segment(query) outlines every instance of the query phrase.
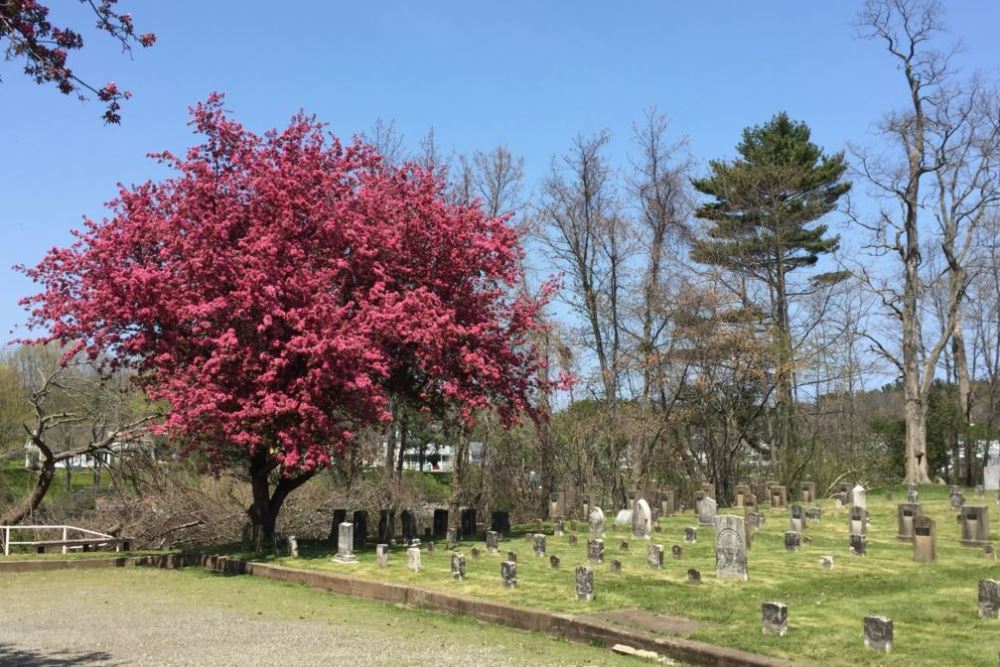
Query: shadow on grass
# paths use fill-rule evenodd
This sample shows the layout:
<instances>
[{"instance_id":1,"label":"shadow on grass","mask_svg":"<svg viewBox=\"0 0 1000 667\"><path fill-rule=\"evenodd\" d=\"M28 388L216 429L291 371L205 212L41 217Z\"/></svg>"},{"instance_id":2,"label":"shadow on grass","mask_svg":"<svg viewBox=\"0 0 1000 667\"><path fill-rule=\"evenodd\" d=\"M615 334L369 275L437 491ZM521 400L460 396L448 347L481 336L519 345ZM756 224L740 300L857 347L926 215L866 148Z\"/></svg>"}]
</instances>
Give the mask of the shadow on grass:
<instances>
[{"instance_id":1,"label":"shadow on grass","mask_svg":"<svg viewBox=\"0 0 1000 667\"><path fill-rule=\"evenodd\" d=\"M93 666L108 667L125 663L114 660L111 654L101 651L91 651L75 652L67 650L47 650L43 652L19 648L8 643L0 643L0 667L20 667L28 665L35 667L66 667L71 666L86 667Z\"/></svg>"}]
</instances>

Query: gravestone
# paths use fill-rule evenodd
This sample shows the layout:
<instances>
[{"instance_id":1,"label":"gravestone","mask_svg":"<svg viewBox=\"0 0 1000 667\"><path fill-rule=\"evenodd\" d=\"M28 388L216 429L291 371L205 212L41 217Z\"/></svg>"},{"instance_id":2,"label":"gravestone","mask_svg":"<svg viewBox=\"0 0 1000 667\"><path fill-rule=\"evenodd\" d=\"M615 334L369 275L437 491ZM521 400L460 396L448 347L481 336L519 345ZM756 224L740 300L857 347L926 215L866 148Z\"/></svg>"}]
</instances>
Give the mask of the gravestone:
<instances>
[{"instance_id":1,"label":"gravestone","mask_svg":"<svg viewBox=\"0 0 1000 667\"><path fill-rule=\"evenodd\" d=\"M796 531L787 531L784 535L784 542L786 550L791 552L795 552L799 551L801 544L801 540L800 533Z\"/></svg>"},{"instance_id":2,"label":"gravestone","mask_svg":"<svg viewBox=\"0 0 1000 667\"><path fill-rule=\"evenodd\" d=\"M785 486L781 485L774 485L770 487L769 497L770 503L772 509L782 509L787 507L787 490Z\"/></svg>"},{"instance_id":3,"label":"gravestone","mask_svg":"<svg viewBox=\"0 0 1000 667\"><path fill-rule=\"evenodd\" d=\"M333 519L330 536L330 540L335 548L339 548L339 528L340 524L347 522L347 509L335 509L333 513Z\"/></svg>"},{"instance_id":4,"label":"gravestone","mask_svg":"<svg viewBox=\"0 0 1000 667\"><path fill-rule=\"evenodd\" d=\"M698 512L698 508L702 499L706 498L707 494L702 490L697 490L694 494L692 506L694 509L694 513L697 514Z\"/></svg>"},{"instance_id":5,"label":"gravestone","mask_svg":"<svg viewBox=\"0 0 1000 667\"><path fill-rule=\"evenodd\" d=\"M789 530L799 533L804 532L807 526L807 521L801 505L797 504L793 504L790 509L789 520Z\"/></svg>"},{"instance_id":6,"label":"gravestone","mask_svg":"<svg viewBox=\"0 0 1000 667\"><path fill-rule=\"evenodd\" d=\"M976 485L975 489L975 493L977 498L983 498L985 495L985 490L983 485Z\"/></svg>"},{"instance_id":7,"label":"gravestone","mask_svg":"<svg viewBox=\"0 0 1000 667\"><path fill-rule=\"evenodd\" d=\"M622 562L616 558L611 561L611 569L610 567L612 573L620 573L622 569Z\"/></svg>"},{"instance_id":8,"label":"gravestone","mask_svg":"<svg viewBox=\"0 0 1000 667\"><path fill-rule=\"evenodd\" d=\"M716 491L714 483L704 482L701 486L701 490L705 495L705 496L713 499L713 500L717 498Z\"/></svg>"},{"instance_id":9,"label":"gravestone","mask_svg":"<svg viewBox=\"0 0 1000 667\"><path fill-rule=\"evenodd\" d=\"M744 507L746 497L750 495L750 488L746 485L737 485L735 488L735 507Z\"/></svg>"},{"instance_id":10,"label":"gravestone","mask_svg":"<svg viewBox=\"0 0 1000 667\"><path fill-rule=\"evenodd\" d=\"M701 574L699 570L692 568L687 571L687 582L690 584L701 584Z\"/></svg>"},{"instance_id":11,"label":"gravestone","mask_svg":"<svg viewBox=\"0 0 1000 667\"><path fill-rule=\"evenodd\" d=\"M471 555L474 560L479 558L480 554L480 550L476 547L472 547L470 551Z\"/></svg>"},{"instance_id":12,"label":"gravestone","mask_svg":"<svg viewBox=\"0 0 1000 667\"><path fill-rule=\"evenodd\" d=\"M465 508L460 511L461 538L475 536L477 528L476 521L476 508Z\"/></svg>"},{"instance_id":13,"label":"gravestone","mask_svg":"<svg viewBox=\"0 0 1000 667\"><path fill-rule=\"evenodd\" d=\"M832 556L828 555L820 556L819 562L823 570L829 570L833 568L834 561Z\"/></svg>"},{"instance_id":14,"label":"gravestone","mask_svg":"<svg viewBox=\"0 0 1000 667\"><path fill-rule=\"evenodd\" d=\"M757 496L751 493L744 497L743 504L744 508L747 513L752 512L756 512L758 508Z\"/></svg>"},{"instance_id":15,"label":"gravestone","mask_svg":"<svg viewBox=\"0 0 1000 667\"><path fill-rule=\"evenodd\" d=\"M367 540L368 526L367 521L368 515L367 511L361 510L353 512L354 534L354 549L363 549Z\"/></svg>"},{"instance_id":16,"label":"gravestone","mask_svg":"<svg viewBox=\"0 0 1000 667\"><path fill-rule=\"evenodd\" d=\"M914 489L910 489L907 493L907 502L914 504L918 502L919 495L918 491Z\"/></svg>"},{"instance_id":17,"label":"gravestone","mask_svg":"<svg viewBox=\"0 0 1000 667\"><path fill-rule=\"evenodd\" d=\"M591 511L589 517L589 525L590 533L593 537L602 538L605 530L605 516L603 510L599 507L595 506Z\"/></svg>"},{"instance_id":18,"label":"gravestone","mask_svg":"<svg viewBox=\"0 0 1000 667\"><path fill-rule=\"evenodd\" d=\"M406 552L407 554L407 565L410 570L414 572L419 572L421 569L421 553L419 547L409 547Z\"/></svg>"},{"instance_id":19,"label":"gravestone","mask_svg":"<svg viewBox=\"0 0 1000 667\"><path fill-rule=\"evenodd\" d=\"M384 543L376 545L376 554L378 565L381 567L385 567L388 565L388 561L389 545Z\"/></svg>"},{"instance_id":20,"label":"gravestone","mask_svg":"<svg viewBox=\"0 0 1000 667\"><path fill-rule=\"evenodd\" d=\"M852 554L858 556L866 556L866 536L861 534L853 534L849 536L849 546Z\"/></svg>"},{"instance_id":21,"label":"gravestone","mask_svg":"<svg viewBox=\"0 0 1000 667\"><path fill-rule=\"evenodd\" d=\"M434 542L432 541L427 541L425 544L427 552L429 553L433 553L434 549ZM418 542L418 544L414 546L420 546Z\"/></svg>"},{"instance_id":22,"label":"gravestone","mask_svg":"<svg viewBox=\"0 0 1000 667\"><path fill-rule=\"evenodd\" d=\"M852 506L860 507L867 510L866 501L866 490L861 484L857 484L852 490Z\"/></svg>"},{"instance_id":23,"label":"gravestone","mask_svg":"<svg viewBox=\"0 0 1000 667\"><path fill-rule=\"evenodd\" d=\"M453 553L451 557L451 573L453 580L463 580L466 572L466 561L464 555L457 553Z\"/></svg>"},{"instance_id":24,"label":"gravestone","mask_svg":"<svg viewBox=\"0 0 1000 667\"><path fill-rule=\"evenodd\" d=\"M993 579L980 579L978 586L978 594L979 616L982 618L996 618L1000 617L1000 582Z\"/></svg>"},{"instance_id":25,"label":"gravestone","mask_svg":"<svg viewBox=\"0 0 1000 667\"><path fill-rule=\"evenodd\" d=\"M333 560L340 563L357 563L357 558L353 552L354 539L353 534L354 527L352 523L344 521L338 526L338 542L337 553Z\"/></svg>"},{"instance_id":26,"label":"gravestone","mask_svg":"<svg viewBox=\"0 0 1000 667\"><path fill-rule=\"evenodd\" d=\"M594 592L594 572L593 568L585 566L577 566L575 573L575 589L576 599L579 601L589 602L593 600Z\"/></svg>"},{"instance_id":27,"label":"gravestone","mask_svg":"<svg viewBox=\"0 0 1000 667\"><path fill-rule=\"evenodd\" d=\"M765 495L769 500L771 496L771 489L772 487L780 485L780 482L777 480L765 480L764 485Z\"/></svg>"},{"instance_id":28,"label":"gravestone","mask_svg":"<svg viewBox=\"0 0 1000 667\"><path fill-rule=\"evenodd\" d=\"M705 497L699 501L698 510L698 515L699 525L704 526L710 526L715 525L717 506L716 502L713 498Z\"/></svg>"},{"instance_id":29,"label":"gravestone","mask_svg":"<svg viewBox=\"0 0 1000 667\"><path fill-rule=\"evenodd\" d=\"M558 569L560 565L560 559L557 555L552 555L549 559L550 567L554 569Z\"/></svg>"},{"instance_id":30,"label":"gravestone","mask_svg":"<svg viewBox=\"0 0 1000 667\"><path fill-rule=\"evenodd\" d=\"M501 561L501 577L504 588L511 588L516 587L517 583L516 565L516 561L511 560Z\"/></svg>"},{"instance_id":31,"label":"gravestone","mask_svg":"<svg viewBox=\"0 0 1000 667\"><path fill-rule=\"evenodd\" d=\"M890 502L893 500L893 496L891 491L886 491L884 496L885 500Z\"/></svg>"},{"instance_id":32,"label":"gravestone","mask_svg":"<svg viewBox=\"0 0 1000 667\"><path fill-rule=\"evenodd\" d=\"M661 515L666 516L672 516L676 511L676 491L672 488L667 488L660 492L660 501Z\"/></svg>"},{"instance_id":33,"label":"gravestone","mask_svg":"<svg viewBox=\"0 0 1000 667\"><path fill-rule=\"evenodd\" d=\"M822 514L821 508L817 506L813 506L807 510L806 515L808 519L819 522L821 520Z\"/></svg>"},{"instance_id":34,"label":"gravestone","mask_svg":"<svg viewBox=\"0 0 1000 667\"><path fill-rule=\"evenodd\" d=\"M505 511L493 511L491 515L491 529L501 535L509 535L511 530L509 512Z\"/></svg>"},{"instance_id":35,"label":"gravestone","mask_svg":"<svg viewBox=\"0 0 1000 667\"><path fill-rule=\"evenodd\" d=\"M507 556L507 560L515 562L517 561L517 555L516 553L512 551L508 551Z\"/></svg>"},{"instance_id":36,"label":"gravestone","mask_svg":"<svg viewBox=\"0 0 1000 667\"><path fill-rule=\"evenodd\" d=\"M419 538L418 527L418 522L416 510L412 508L407 508L401 511L402 540L405 545L410 545Z\"/></svg>"},{"instance_id":37,"label":"gravestone","mask_svg":"<svg viewBox=\"0 0 1000 667\"><path fill-rule=\"evenodd\" d=\"M486 532L486 548L488 552L492 553L496 553L498 550L498 540L499 536L497 531L491 530Z\"/></svg>"},{"instance_id":38,"label":"gravestone","mask_svg":"<svg viewBox=\"0 0 1000 667\"><path fill-rule=\"evenodd\" d=\"M294 558L298 558L299 556L298 544L296 536L287 536L287 543L289 555Z\"/></svg>"},{"instance_id":39,"label":"gravestone","mask_svg":"<svg viewBox=\"0 0 1000 667\"><path fill-rule=\"evenodd\" d=\"M450 550L458 547L459 541L459 530L456 528L449 528L446 532L446 548Z\"/></svg>"},{"instance_id":40,"label":"gravestone","mask_svg":"<svg viewBox=\"0 0 1000 667\"><path fill-rule=\"evenodd\" d=\"M981 546L990 542L988 510L987 506L968 506L960 508L961 544L965 546Z\"/></svg>"},{"instance_id":41,"label":"gravestone","mask_svg":"<svg viewBox=\"0 0 1000 667\"><path fill-rule=\"evenodd\" d=\"M560 537L565 535L565 524L563 519L560 518L554 521L554 536Z\"/></svg>"},{"instance_id":42,"label":"gravestone","mask_svg":"<svg viewBox=\"0 0 1000 667\"><path fill-rule=\"evenodd\" d=\"M996 560L997 558L995 549L993 544L987 544L983 546L983 555L985 559L992 560Z\"/></svg>"},{"instance_id":43,"label":"gravestone","mask_svg":"<svg viewBox=\"0 0 1000 667\"><path fill-rule=\"evenodd\" d=\"M984 485L985 490L992 491L1000 490L1000 463L992 463L984 467Z\"/></svg>"},{"instance_id":44,"label":"gravestone","mask_svg":"<svg viewBox=\"0 0 1000 667\"><path fill-rule=\"evenodd\" d=\"M672 545L672 554L674 558L678 560L682 558L682 547L679 545Z\"/></svg>"},{"instance_id":45,"label":"gravestone","mask_svg":"<svg viewBox=\"0 0 1000 667\"><path fill-rule=\"evenodd\" d=\"M570 546L576 546L578 542L578 540L577 535L573 534L570 534L567 539Z\"/></svg>"},{"instance_id":46,"label":"gravestone","mask_svg":"<svg viewBox=\"0 0 1000 667\"><path fill-rule=\"evenodd\" d=\"M687 527L684 529L685 533L684 541L688 543L697 543L697 529L693 527Z\"/></svg>"},{"instance_id":47,"label":"gravestone","mask_svg":"<svg viewBox=\"0 0 1000 667\"><path fill-rule=\"evenodd\" d=\"M548 508L549 512L548 517L552 518L564 515L565 501L565 492L554 492L549 494L549 501Z\"/></svg>"},{"instance_id":48,"label":"gravestone","mask_svg":"<svg viewBox=\"0 0 1000 667\"><path fill-rule=\"evenodd\" d=\"M835 509L841 509L845 506L846 502L847 494L842 493L838 492L838 493L833 494L833 497Z\"/></svg>"},{"instance_id":49,"label":"gravestone","mask_svg":"<svg viewBox=\"0 0 1000 667\"><path fill-rule=\"evenodd\" d=\"M648 503L645 499L641 498L634 503L632 517L632 532L633 536L643 539L649 539L652 532L652 522L651 511Z\"/></svg>"},{"instance_id":50,"label":"gravestone","mask_svg":"<svg viewBox=\"0 0 1000 667\"><path fill-rule=\"evenodd\" d=\"M628 551L629 547L629 544L627 540L622 540L619 545L619 549L622 551Z\"/></svg>"},{"instance_id":51,"label":"gravestone","mask_svg":"<svg viewBox=\"0 0 1000 667\"><path fill-rule=\"evenodd\" d=\"M448 522L449 514L447 509L438 508L433 510L433 518L432 522L433 526L433 533L434 537L443 538L447 536Z\"/></svg>"},{"instance_id":52,"label":"gravestone","mask_svg":"<svg viewBox=\"0 0 1000 667\"><path fill-rule=\"evenodd\" d=\"M754 528L759 529L763 522L763 515L757 512L752 512L748 511L745 518L748 524L752 525Z\"/></svg>"},{"instance_id":53,"label":"gravestone","mask_svg":"<svg viewBox=\"0 0 1000 667\"><path fill-rule=\"evenodd\" d=\"M600 563L604 562L604 540L597 538L590 538L587 543L587 557L589 561Z\"/></svg>"},{"instance_id":54,"label":"gravestone","mask_svg":"<svg viewBox=\"0 0 1000 667\"><path fill-rule=\"evenodd\" d=\"M815 482L809 481L804 481L800 483L800 500L804 503L812 503L816 501L816 486Z\"/></svg>"},{"instance_id":55,"label":"gravestone","mask_svg":"<svg viewBox=\"0 0 1000 667\"><path fill-rule=\"evenodd\" d=\"M394 536L395 522L395 511L388 509L381 509L379 512L379 520L377 530L377 543L387 544L391 543Z\"/></svg>"},{"instance_id":56,"label":"gravestone","mask_svg":"<svg viewBox=\"0 0 1000 667\"><path fill-rule=\"evenodd\" d=\"M631 525L633 512L631 509L620 509L618 512L613 522L615 526L620 527Z\"/></svg>"},{"instance_id":57,"label":"gravestone","mask_svg":"<svg viewBox=\"0 0 1000 667\"><path fill-rule=\"evenodd\" d=\"M780 602L766 602L762 604L762 618L763 632L766 634L775 634L783 637L787 631L787 606Z\"/></svg>"},{"instance_id":58,"label":"gravestone","mask_svg":"<svg viewBox=\"0 0 1000 667\"><path fill-rule=\"evenodd\" d=\"M844 501L846 504L851 496L851 486L845 482L840 482L835 487L835 493L839 493L843 494Z\"/></svg>"},{"instance_id":59,"label":"gravestone","mask_svg":"<svg viewBox=\"0 0 1000 667\"><path fill-rule=\"evenodd\" d=\"M950 504L953 509L960 509L964 506L965 500L964 496L960 493L950 495Z\"/></svg>"},{"instance_id":60,"label":"gravestone","mask_svg":"<svg viewBox=\"0 0 1000 667\"><path fill-rule=\"evenodd\" d=\"M874 651L887 653L891 652L893 640L893 623L891 619L881 616L866 616L863 622L864 644L865 648Z\"/></svg>"},{"instance_id":61,"label":"gravestone","mask_svg":"<svg viewBox=\"0 0 1000 667\"><path fill-rule=\"evenodd\" d=\"M535 534L532 536L533 546L533 552L536 557L544 557L546 552L546 536L543 534Z\"/></svg>"},{"instance_id":62,"label":"gravestone","mask_svg":"<svg viewBox=\"0 0 1000 667\"><path fill-rule=\"evenodd\" d=\"M849 535L867 535L866 511L863 507L857 506L851 508L849 523Z\"/></svg>"},{"instance_id":63,"label":"gravestone","mask_svg":"<svg viewBox=\"0 0 1000 667\"><path fill-rule=\"evenodd\" d=\"M715 544L717 574L719 578L728 578L746 581L748 577L747 572L747 553L744 518L734 515L720 515L715 518L716 539Z\"/></svg>"},{"instance_id":64,"label":"gravestone","mask_svg":"<svg viewBox=\"0 0 1000 667\"><path fill-rule=\"evenodd\" d=\"M654 569L659 569L663 567L664 559L664 549L663 545L651 544L647 548L647 561L650 567Z\"/></svg>"},{"instance_id":65,"label":"gravestone","mask_svg":"<svg viewBox=\"0 0 1000 667\"><path fill-rule=\"evenodd\" d=\"M752 524L748 521L744 520L745 535L747 551L751 550L753 538L758 529Z\"/></svg>"},{"instance_id":66,"label":"gravestone","mask_svg":"<svg viewBox=\"0 0 1000 667\"><path fill-rule=\"evenodd\" d=\"M922 508L920 504L916 503L904 503L898 505L897 509L898 519L898 532L897 539L901 541L911 542L914 536L913 529L914 518L922 514Z\"/></svg>"},{"instance_id":67,"label":"gravestone","mask_svg":"<svg viewBox=\"0 0 1000 667\"><path fill-rule=\"evenodd\" d=\"M913 518L913 559L915 562L928 563L936 561L936 533L935 522L930 516L918 515Z\"/></svg>"}]
</instances>

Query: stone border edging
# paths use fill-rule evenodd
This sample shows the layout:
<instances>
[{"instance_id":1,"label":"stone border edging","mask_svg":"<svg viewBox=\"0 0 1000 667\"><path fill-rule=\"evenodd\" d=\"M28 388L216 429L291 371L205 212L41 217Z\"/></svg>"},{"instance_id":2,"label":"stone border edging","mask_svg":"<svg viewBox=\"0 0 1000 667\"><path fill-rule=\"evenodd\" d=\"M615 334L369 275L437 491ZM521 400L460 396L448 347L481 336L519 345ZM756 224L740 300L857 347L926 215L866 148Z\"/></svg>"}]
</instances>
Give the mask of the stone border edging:
<instances>
[{"instance_id":1,"label":"stone border edging","mask_svg":"<svg viewBox=\"0 0 1000 667\"><path fill-rule=\"evenodd\" d=\"M650 650L683 661L711 667L806 667L806 664L682 638L657 636L563 613L555 613L410 586L356 578L346 575L245 561L225 556L194 554L159 555L56 561L33 560L0 562L0 572L29 572L81 568L144 566L172 569L198 565L221 574L245 574L312 587L347 596L422 608L454 614L464 614L485 622L495 623L522 630L541 632L583 643L599 640L609 647L614 644L624 644L640 649Z\"/></svg>"}]
</instances>

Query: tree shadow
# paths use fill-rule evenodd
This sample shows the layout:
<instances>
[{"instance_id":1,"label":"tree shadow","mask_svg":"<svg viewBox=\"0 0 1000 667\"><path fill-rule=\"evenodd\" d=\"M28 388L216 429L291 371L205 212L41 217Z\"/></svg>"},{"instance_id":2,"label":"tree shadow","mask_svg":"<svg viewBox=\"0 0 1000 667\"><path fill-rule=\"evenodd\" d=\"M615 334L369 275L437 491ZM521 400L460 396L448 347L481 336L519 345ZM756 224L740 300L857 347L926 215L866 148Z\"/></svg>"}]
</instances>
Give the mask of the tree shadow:
<instances>
[{"instance_id":1,"label":"tree shadow","mask_svg":"<svg viewBox=\"0 0 1000 667\"><path fill-rule=\"evenodd\" d=\"M35 667L67 667L71 666L82 667L110 667L124 663L113 659L111 654L101 651L76 651L52 649L42 652L21 648L8 643L0 642L0 667L22 667L28 665Z\"/></svg>"}]
</instances>

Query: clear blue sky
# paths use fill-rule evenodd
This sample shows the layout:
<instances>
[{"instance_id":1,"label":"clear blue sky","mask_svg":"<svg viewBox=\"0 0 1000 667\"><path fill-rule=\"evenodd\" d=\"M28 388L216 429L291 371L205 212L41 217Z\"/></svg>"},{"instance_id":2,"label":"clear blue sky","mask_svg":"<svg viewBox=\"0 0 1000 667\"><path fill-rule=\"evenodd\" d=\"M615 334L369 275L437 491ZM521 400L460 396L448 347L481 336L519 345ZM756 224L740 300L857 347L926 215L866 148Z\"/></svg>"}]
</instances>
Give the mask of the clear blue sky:
<instances>
[{"instance_id":1,"label":"clear blue sky","mask_svg":"<svg viewBox=\"0 0 1000 667\"><path fill-rule=\"evenodd\" d=\"M110 79L135 93L124 109L121 127L104 126L98 103L83 104L30 82L13 62L0 62L0 202L0 343L24 332L8 333L25 318L16 300L32 291L32 284L8 268L15 263L34 263L52 245L65 245L83 215L99 217L117 182L134 183L163 173L143 155L150 150L181 149L194 141L186 124L187 107L214 90L223 91L234 114L256 131L285 123L293 112L304 107L344 136L368 129L376 118L392 119L413 143L432 126L443 149L470 152L503 143L525 157L529 188L546 172L551 155L564 151L573 135L608 128L615 134L615 159L624 164L630 125L651 105L670 115L673 134L688 136L697 160L730 155L743 127L763 122L780 109L812 125L815 140L831 151L868 138L872 122L905 99L900 75L879 44L857 39L851 24L859 2L758 1L636 2L400 2L266 1L221 2L121 0L122 10L131 11L139 31L156 31L159 42L128 61L110 40L86 30L87 49L74 55L76 72L99 86ZM966 43L962 66L996 74L1000 60L1000 1L959 0L947 3L949 28ZM51 0L53 23L92 24L73 0Z\"/></svg>"}]
</instances>

